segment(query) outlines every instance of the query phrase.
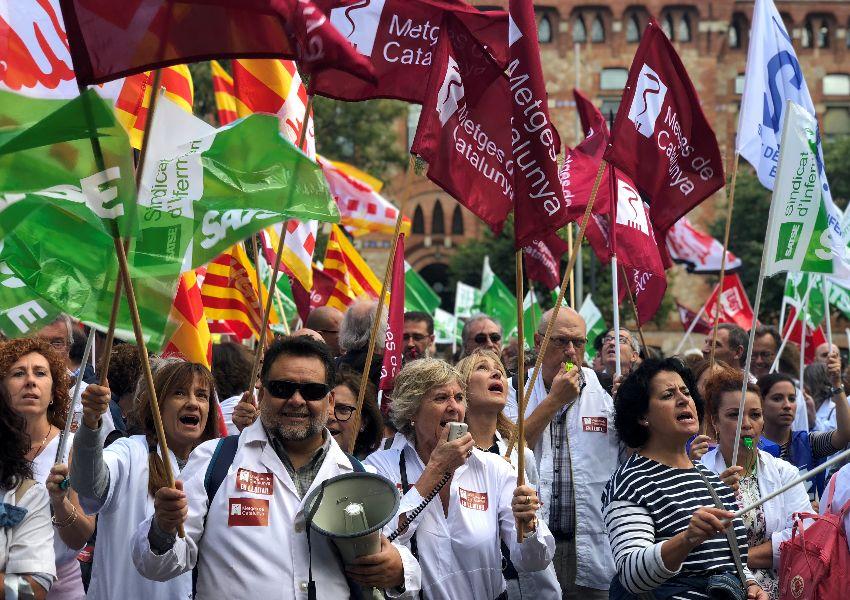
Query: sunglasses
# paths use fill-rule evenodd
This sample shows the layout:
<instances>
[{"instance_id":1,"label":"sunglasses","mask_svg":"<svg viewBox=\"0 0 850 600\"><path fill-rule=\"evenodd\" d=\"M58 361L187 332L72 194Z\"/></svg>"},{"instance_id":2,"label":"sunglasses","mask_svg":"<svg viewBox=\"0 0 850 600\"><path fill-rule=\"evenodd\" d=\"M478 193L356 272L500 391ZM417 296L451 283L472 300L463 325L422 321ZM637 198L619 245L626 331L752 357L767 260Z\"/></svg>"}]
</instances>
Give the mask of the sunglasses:
<instances>
[{"instance_id":1,"label":"sunglasses","mask_svg":"<svg viewBox=\"0 0 850 600\"><path fill-rule=\"evenodd\" d=\"M502 338L501 334L497 333L490 333L489 335L484 333L479 333L473 338L476 344L483 344L487 342L488 338L493 343L498 343Z\"/></svg>"},{"instance_id":2,"label":"sunglasses","mask_svg":"<svg viewBox=\"0 0 850 600\"><path fill-rule=\"evenodd\" d=\"M305 401L318 401L323 399L329 394L330 388L327 384L311 382L301 383L285 380L270 380L263 385L269 392L273 396L280 399L289 400L297 390Z\"/></svg>"}]
</instances>

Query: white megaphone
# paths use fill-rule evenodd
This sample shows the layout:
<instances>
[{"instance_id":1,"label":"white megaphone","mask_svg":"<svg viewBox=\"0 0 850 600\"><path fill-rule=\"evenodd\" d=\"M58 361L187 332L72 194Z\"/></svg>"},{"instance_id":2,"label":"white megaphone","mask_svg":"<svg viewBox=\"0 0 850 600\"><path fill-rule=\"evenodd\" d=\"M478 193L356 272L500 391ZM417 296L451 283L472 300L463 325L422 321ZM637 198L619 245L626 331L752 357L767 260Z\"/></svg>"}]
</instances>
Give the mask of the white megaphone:
<instances>
[{"instance_id":1,"label":"white megaphone","mask_svg":"<svg viewBox=\"0 0 850 600\"><path fill-rule=\"evenodd\" d=\"M331 538L339 550L344 563L348 564L358 557L374 554L380 551L381 530L396 514L400 501L400 496L395 484L385 477L367 472L353 472L333 477L312 491L303 504L305 514L313 513L310 525L317 533Z\"/></svg>"}]
</instances>

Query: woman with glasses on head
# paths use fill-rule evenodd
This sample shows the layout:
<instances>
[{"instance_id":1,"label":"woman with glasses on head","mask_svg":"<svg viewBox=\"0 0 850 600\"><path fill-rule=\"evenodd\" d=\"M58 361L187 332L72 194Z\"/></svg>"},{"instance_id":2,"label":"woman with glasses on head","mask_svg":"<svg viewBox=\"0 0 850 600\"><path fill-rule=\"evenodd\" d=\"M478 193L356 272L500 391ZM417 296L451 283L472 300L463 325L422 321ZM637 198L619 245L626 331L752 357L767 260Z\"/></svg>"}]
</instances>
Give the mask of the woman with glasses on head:
<instances>
[{"instance_id":1,"label":"woman with glasses on head","mask_svg":"<svg viewBox=\"0 0 850 600\"><path fill-rule=\"evenodd\" d=\"M813 469L823 462L827 457L844 449L850 442L850 408L841 378L840 358L837 352L830 353L827 369L832 386L831 391L835 400L837 429L813 432L807 430L793 431L793 423L796 412L797 388L794 381L790 376L779 373L768 374L758 379L758 386L761 392L764 417L764 432L763 437L779 446L779 458L786 460L803 472ZM825 476L821 473L808 481L808 491L810 498L822 495L825 485Z\"/></svg>"},{"instance_id":2,"label":"woman with glasses on head","mask_svg":"<svg viewBox=\"0 0 850 600\"><path fill-rule=\"evenodd\" d=\"M360 388L360 377L356 372L343 368L337 374L333 390L335 402L328 419L327 427L342 449L352 448L351 442L354 438L353 455L359 459L364 459L380 446L384 428L383 418L377 404L377 397L375 386L367 380L359 431L354 433L352 416L355 411Z\"/></svg>"},{"instance_id":3,"label":"woman with glasses on head","mask_svg":"<svg viewBox=\"0 0 850 600\"><path fill-rule=\"evenodd\" d=\"M49 594L50 599L79 599L85 596L77 554L94 531L94 519L85 514L75 492L68 487L67 477L71 457L66 455L59 464L55 464L62 431L65 426L70 401L69 390L70 379L64 361L48 341L42 338L21 338L0 344L0 375L2 385L10 396L10 409L24 418L31 445L25 457L32 462L35 480L47 487L53 514L54 540L57 579Z\"/></svg>"},{"instance_id":4,"label":"woman with glasses on head","mask_svg":"<svg viewBox=\"0 0 850 600\"><path fill-rule=\"evenodd\" d=\"M71 468L72 485L79 494L83 506L89 513L98 513L98 534L87 598L107 600L120 597L143 600L167 600L192 597L192 581L189 573L168 582L157 582L142 577L134 567L131 557L131 537L137 525L153 514L155 492L168 484L156 436L147 388L142 380L129 416L129 425L141 434L119 439L104 449L105 432L101 418L108 408L111 395L109 387L90 385L83 394L83 421L74 440L75 460ZM171 359L158 364L154 374L154 384L174 475L178 479L193 449L204 441L217 437L218 431L215 417L218 405L212 374L204 365Z\"/></svg>"},{"instance_id":5,"label":"woman with glasses on head","mask_svg":"<svg viewBox=\"0 0 850 600\"><path fill-rule=\"evenodd\" d=\"M443 360L425 358L407 363L396 377L390 418L405 441L396 447L374 453L365 461L381 474L400 485L404 495L396 518L391 520L386 529L390 531L397 528L402 532L398 539L418 555L422 572L423 597L432 600L490 600L507 598L506 584L502 571L501 541L506 544L517 569L529 571L543 570L552 561L554 541L545 524L535 517L540 504L533 489L527 485L517 487L516 471L500 456L475 448L472 435L467 432L457 439L448 442L449 423L465 421L466 409L463 383L457 370ZM525 536L521 543L517 541L516 520L523 524Z\"/></svg>"}]
</instances>

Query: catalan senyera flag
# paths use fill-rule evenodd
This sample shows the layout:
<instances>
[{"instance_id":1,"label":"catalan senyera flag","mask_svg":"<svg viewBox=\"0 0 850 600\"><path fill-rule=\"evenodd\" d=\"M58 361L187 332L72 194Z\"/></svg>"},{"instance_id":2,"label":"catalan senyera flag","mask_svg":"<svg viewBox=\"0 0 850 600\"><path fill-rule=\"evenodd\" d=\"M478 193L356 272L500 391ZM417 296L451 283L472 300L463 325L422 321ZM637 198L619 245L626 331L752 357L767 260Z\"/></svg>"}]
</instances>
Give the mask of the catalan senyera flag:
<instances>
[{"instance_id":1,"label":"catalan senyera flag","mask_svg":"<svg viewBox=\"0 0 850 600\"><path fill-rule=\"evenodd\" d=\"M259 337L264 306L261 305L256 288L256 272L241 244L236 244L208 264L201 292L204 308L207 319L224 321L236 335L242 339L247 339L254 336ZM272 324L280 323L277 314L273 310L268 323ZM261 291L263 299L267 298L268 291L263 284Z\"/></svg>"},{"instance_id":2,"label":"catalan senyera flag","mask_svg":"<svg viewBox=\"0 0 850 600\"><path fill-rule=\"evenodd\" d=\"M326 249L324 264L324 271L338 281L344 282L345 286L337 286L336 290L342 292L347 285L348 297L352 299L366 295L377 298L381 291L382 283L375 275L371 269L338 226L333 225Z\"/></svg>"},{"instance_id":3,"label":"catalan senyera flag","mask_svg":"<svg viewBox=\"0 0 850 600\"><path fill-rule=\"evenodd\" d=\"M135 149L140 149L149 107L153 80L153 72L144 72L126 78L115 102L115 109L119 120L129 135L131 144ZM188 113L192 114L194 88L191 74L187 65L176 65L162 69L161 74L160 85L166 90L164 94L172 100Z\"/></svg>"},{"instance_id":4,"label":"catalan senyera flag","mask_svg":"<svg viewBox=\"0 0 850 600\"><path fill-rule=\"evenodd\" d=\"M226 125L236 120L239 116L237 109L233 78L223 67L217 60L210 61L212 76L212 80L218 117L220 125Z\"/></svg>"},{"instance_id":5,"label":"catalan senyera flag","mask_svg":"<svg viewBox=\"0 0 850 600\"><path fill-rule=\"evenodd\" d=\"M177 328L163 351L163 355L179 355L192 362L200 363L210 368L212 356L212 341L210 332L204 312L204 308L200 288L194 271L188 271L182 274L172 308L171 318L178 322Z\"/></svg>"}]
</instances>

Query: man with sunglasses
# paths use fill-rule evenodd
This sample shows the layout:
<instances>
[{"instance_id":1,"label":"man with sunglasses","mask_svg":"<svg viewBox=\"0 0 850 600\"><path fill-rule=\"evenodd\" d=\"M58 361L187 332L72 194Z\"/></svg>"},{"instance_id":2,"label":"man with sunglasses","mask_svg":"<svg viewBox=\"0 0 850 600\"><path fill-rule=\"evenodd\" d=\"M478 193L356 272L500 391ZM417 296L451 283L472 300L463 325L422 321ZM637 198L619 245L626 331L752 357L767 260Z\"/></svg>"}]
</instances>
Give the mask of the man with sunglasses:
<instances>
[{"instance_id":1,"label":"man with sunglasses","mask_svg":"<svg viewBox=\"0 0 850 600\"><path fill-rule=\"evenodd\" d=\"M539 496L543 504L541 512L556 540L556 550L553 562L564 599L607 600L609 584L616 572L612 554L602 519L600 499L605 485L619 463L620 445L614 426L613 400L602 387L594 371L583 366L587 338L585 322L576 311L563 306L557 315L537 379L530 379L533 369L528 370L524 393L531 389L525 412L525 434L528 447L533 449L539 473ZM517 397L514 378L503 413L513 421L517 415ZM549 310L542 315L535 337L535 350L539 351L553 311Z\"/></svg>"},{"instance_id":2,"label":"man with sunglasses","mask_svg":"<svg viewBox=\"0 0 850 600\"><path fill-rule=\"evenodd\" d=\"M469 318L464 325L462 332L462 339L463 351L462 356L467 356L473 353L478 348L495 351L497 355L501 355L503 334L501 325L493 318L484 314L479 313Z\"/></svg>"},{"instance_id":3,"label":"man with sunglasses","mask_svg":"<svg viewBox=\"0 0 850 600\"><path fill-rule=\"evenodd\" d=\"M175 488L161 488L154 497L154 515L139 526L132 540L135 567L146 577L160 582L197 568L196 599L255 596L267 600L306 597L311 582L315 587L317 600L358 597L357 584L386 590L390 597L415 598L420 584L420 568L410 551L383 538L380 551L344 567L327 536L306 533L303 500L326 480L355 470L361 465L341 450L325 425L335 405L331 385L335 376L333 360L325 344L302 336L278 339L266 351L260 375L261 386L259 392L260 418L243 430L224 470L219 462L225 454L225 440L211 440L195 449ZM208 487L216 474L222 475L217 491ZM185 529L185 538L176 537L181 523Z\"/></svg>"}]
</instances>

